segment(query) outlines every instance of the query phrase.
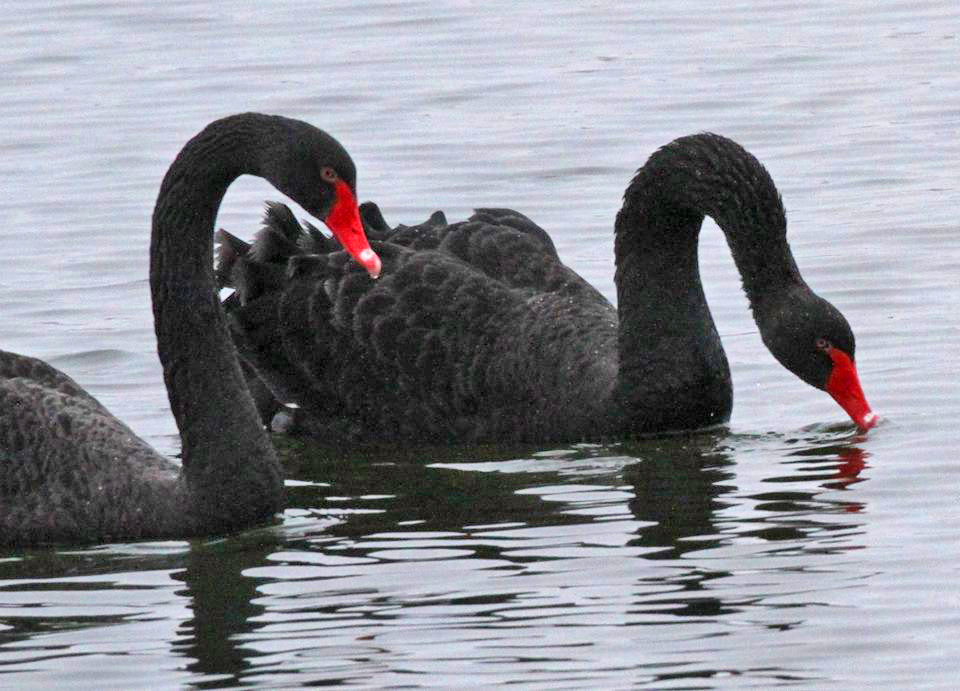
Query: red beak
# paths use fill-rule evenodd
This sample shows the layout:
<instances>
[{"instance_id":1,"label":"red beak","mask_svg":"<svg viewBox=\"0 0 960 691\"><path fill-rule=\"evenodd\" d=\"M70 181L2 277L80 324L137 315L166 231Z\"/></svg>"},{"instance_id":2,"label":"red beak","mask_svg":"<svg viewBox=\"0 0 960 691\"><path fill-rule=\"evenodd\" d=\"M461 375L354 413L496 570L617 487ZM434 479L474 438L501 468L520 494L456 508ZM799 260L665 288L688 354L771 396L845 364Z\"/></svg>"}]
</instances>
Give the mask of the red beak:
<instances>
[{"instance_id":1,"label":"red beak","mask_svg":"<svg viewBox=\"0 0 960 691\"><path fill-rule=\"evenodd\" d=\"M347 183L338 179L335 184L336 198L325 220L326 224L344 248L375 280L380 274L382 266L380 259L370 246L361 222L357 202L355 196Z\"/></svg>"},{"instance_id":2,"label":"red beak","mask_svg":"<svg viewBox=\"0 0 960 691\"><path fill-rule=\"evenodd\" d=\"M878 422L879 418L871 409L865 398L854 362L847 354L836 348L831 348L827 351L833 361L834 365L826 383L826 390L847 413L862 431L866 431L872 427Z\"/></svg>"}]
</instances>

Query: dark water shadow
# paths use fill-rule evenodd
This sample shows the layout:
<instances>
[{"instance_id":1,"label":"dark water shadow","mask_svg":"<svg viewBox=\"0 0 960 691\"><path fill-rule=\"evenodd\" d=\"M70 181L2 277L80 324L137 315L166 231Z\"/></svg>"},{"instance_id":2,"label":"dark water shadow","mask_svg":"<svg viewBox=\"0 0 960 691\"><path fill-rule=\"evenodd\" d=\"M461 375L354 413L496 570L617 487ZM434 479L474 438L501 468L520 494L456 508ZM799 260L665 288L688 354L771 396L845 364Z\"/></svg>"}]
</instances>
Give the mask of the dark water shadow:
<instances>
[{"instance_id":1,"label":"dark water shadow","mask_svg":"<svg viewBox=\"0 0 960 691\"><path fill-rule=\"evenodd\" d=\"M194 545L186 557L183 571L177 576L184 581L184 589L178 593L189 600L192 617L179 625L177 638L172 647L175 653L189 660L186 669L198 676L190 685L197 688L222 688L239 684L241 679L249 675L257 652L245 646L245 638L257 632L264 624L257 620L267 611L264 605L258 603L258 589L264 580L246 575L247 571L269 564L269 557L283 545L277 535L266 531L259 531L254 535L246 535L236 539Z\"/></svg>"},{"instance_id":2,"label":"dark water shadow","mask_svg":"<svg viewBox=\"0 0 960 691\"><path fill-rule=\"evenodd\" d=\"M677 445L666 454L646 454L643 461L624 470L636 496L629 503L632 514L646 523L631 544L658 549L644 554L642 559L663 562L666 568L637 578L636 612L658 618L660 625L684 621L709 623L726 617L759 619L757 611L767 610L765 628L780 631L803 626L803 618L795 613L804 603L780 604L774 596L768 604L761 588L745 597L743 591L723 584L736 576L731 569L709 567L714 563L772 572L829 569L822 560L819 566L798 558L788 565L762 566L764 556L777 563L793 557L841 555L860 548L851 538L863 530L863 521L850 518L865 511L865 503L837 496L864 480L870 454L857 446L858 438L824 439L821 433L803 439L765 440L781 449L775 475L763 478L763 483L772 485L770 490L745 494L735 486L736 455L743 441L729 438L717 444ZM722 669L699 668L653 675L653 684L749 675L796 683L816 681L792 669L771 667L760 669L745 667ZM698 552L708 556L745 539L751 543L752 564L734 559L696 558ZM724 515L727 507L750 507L746 515ZM669 595L650 595L650 590L668 587ZM798 445L797 450L782 452L782 446ZM809 604L819 606L814 597Z\"/></svg>"}]
</instances>

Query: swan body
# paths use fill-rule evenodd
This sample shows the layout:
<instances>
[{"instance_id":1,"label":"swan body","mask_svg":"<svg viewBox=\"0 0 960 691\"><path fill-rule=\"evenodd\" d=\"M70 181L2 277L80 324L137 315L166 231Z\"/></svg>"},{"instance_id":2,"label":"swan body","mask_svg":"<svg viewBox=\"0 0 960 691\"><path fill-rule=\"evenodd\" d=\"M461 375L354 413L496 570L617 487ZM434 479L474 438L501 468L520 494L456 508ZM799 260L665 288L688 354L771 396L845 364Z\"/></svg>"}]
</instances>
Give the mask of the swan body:
<instances>
[{"instance_id":1,"label":"swan body","mask_svg":"<svg viewBox=\"0 0 960 691\"><path fill-rule=\"evenodd\" d=\"M228 185L241 174L259 174L319 218L324 218L340 241L373 276L380 271L380 263L363 235L355 197L355 167L344 149L329 135L303 122L249 112L215 121L187 143L166 173L153 213L150 280L159 353L173 413L182 439L182 468L158 453L65 374L39 359L0 350L0 545L24 545L174 538L229 532L269 520L285 503L280 465L247 388L217 298L213 270L213 232L216 213Z\"/></svg>"},{"instance_id":2,"label":"swan body","mask_svg":"<svg viewBox=\"0 0 960 691\"><path fill-rule=\"evenodd\" d=\"M301 228L287 210L271 206L264 227L250 247L222 231L219 276L237 291L226 303L233 338L244 361L277 402L295 404L295 426L331 443L563 442L617 438L710 426L728 420L732 405L731 373L699 280L696 243L703 218L709 214L725 232L764 342L779 361L803 380L832 394L860 427L869 428L876 419L863 396L854 364L854 335L840 312L809 289L795 264L786 239L786 218L779 195L766 169L737 143L716 134L681 137L654 154L629 185L616 224L616 280L619 310L560 260L548 234L524 215L505 209L482 209L465 222L448 224L441 216L418 226L389 229L375 210L368 207L368 232L383 261L383 276L375 282L341 252L331 252L310 228Z\"/></svg>"}]
</instances>

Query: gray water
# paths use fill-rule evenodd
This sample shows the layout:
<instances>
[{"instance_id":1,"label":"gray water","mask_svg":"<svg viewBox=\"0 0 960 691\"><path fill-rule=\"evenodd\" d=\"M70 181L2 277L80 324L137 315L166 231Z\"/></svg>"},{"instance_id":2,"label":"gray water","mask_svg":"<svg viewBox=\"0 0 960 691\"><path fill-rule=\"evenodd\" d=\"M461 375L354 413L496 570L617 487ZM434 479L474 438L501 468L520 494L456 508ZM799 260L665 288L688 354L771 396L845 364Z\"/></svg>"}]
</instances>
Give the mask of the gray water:
<instances>
[{"instance_id":1,"label":"gray water","mask_svg":"<svg viewBox=\"0 0 960 691\"><path fill-rule=\"evenodd\" d=\"M472 687L506 684L547 688L955 688L960 667L958 396L958 164L960 160L960 10L955 1L861 2L579 3L445 2L130 3L92 1L6 3L0 34L0 347L45 358L73 376L158 449L175 455L179 445L155 354L146 278L149 219L159 182L178 148L208 121L231 112L256 109L306 119L338 136L358 163L360 198L378 200L390 222L417 222L439 207L455 220L480 205L513 206L551 231L563 259L613 299L612 222L629 177L655 148L683 134L710 129L740 141L767 165L785 198L794 253L809 283L843 310L858 335L857 359L866 394L884 421L866 436L857 435L831 400L784 372L761 345L720 232L708 221L700 244L703 279L732 367L737 402L729 427L716 433L612 446L530 449L448 449L339 459L300 450L288 468L290 505L280 524L224 539L0 553L0 686L96 688L321 685ZM262 201L280 196L262 180L241 179L229 191L218 222L248 238L259 222Z\"/></svg>"}]
</instances>

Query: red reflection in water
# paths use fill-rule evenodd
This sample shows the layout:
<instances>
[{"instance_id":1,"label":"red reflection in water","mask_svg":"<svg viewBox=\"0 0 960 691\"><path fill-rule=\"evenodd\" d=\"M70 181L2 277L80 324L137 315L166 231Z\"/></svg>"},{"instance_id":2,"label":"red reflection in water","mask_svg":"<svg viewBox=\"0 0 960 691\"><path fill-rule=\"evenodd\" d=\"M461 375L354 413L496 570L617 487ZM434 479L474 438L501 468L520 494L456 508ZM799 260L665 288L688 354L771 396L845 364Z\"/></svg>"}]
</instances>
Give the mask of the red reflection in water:
<instances>
[{"instance_id":1,"label":"red reflection in water","mask_svg":"<svg viewBox=\"0 0 960 691\"><path fill-rule=\"evenodd\" d=\"M832 480L823 484L825 488L840 490L848 489L853 484L863 481L867 478L861 478L860 473L868 467L867 462L870 454L857 447L849 447L840 451L837 456L838 464L836 474ZM860 513L865 506L859 502L850 502L845 507L845 511L851 513Z\"/></svg>"}]
</instances>

